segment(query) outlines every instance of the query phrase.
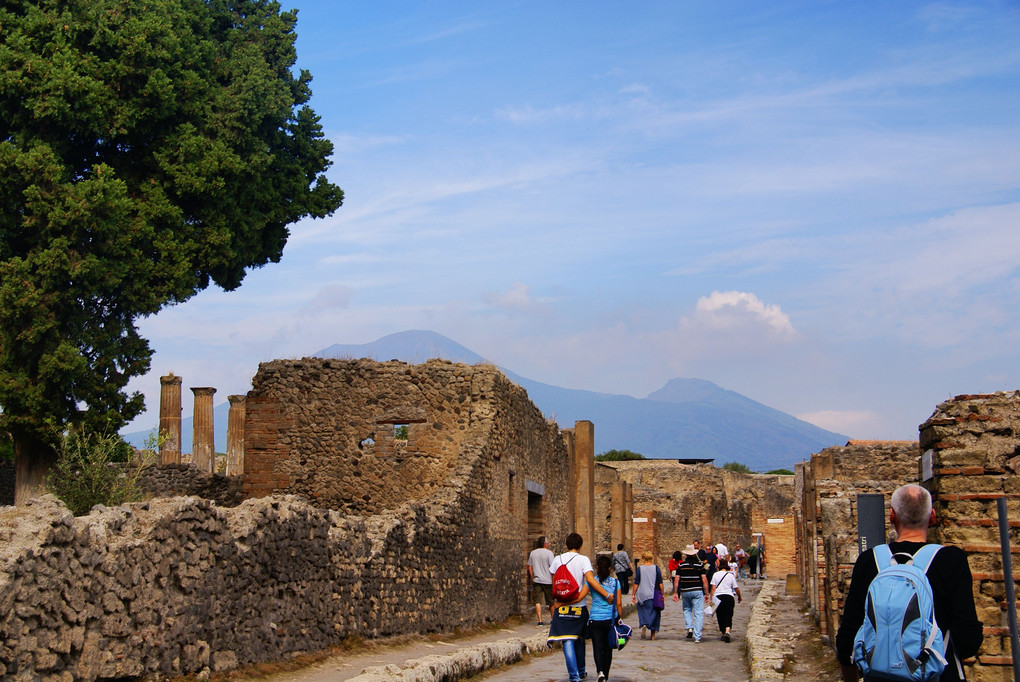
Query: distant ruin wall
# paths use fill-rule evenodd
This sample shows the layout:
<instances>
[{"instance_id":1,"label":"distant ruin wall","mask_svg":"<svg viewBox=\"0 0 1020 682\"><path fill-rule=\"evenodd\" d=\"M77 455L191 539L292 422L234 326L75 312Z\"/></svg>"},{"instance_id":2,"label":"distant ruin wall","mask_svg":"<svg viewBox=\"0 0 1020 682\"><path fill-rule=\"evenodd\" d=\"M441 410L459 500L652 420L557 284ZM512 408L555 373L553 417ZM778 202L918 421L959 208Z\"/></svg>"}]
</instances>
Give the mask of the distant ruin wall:
<instances>
[{"instance_id":1,"label":"distant ruin wall","mask_svg":"<svg viewBox=\"0 0 1020 682\"><path fill-rule=\"evenodd\" d=\"M621 478L633 486L635 516L645 517L654 511L655 534L645 533L645 538L654 537L656 562L665 567L671 554L697 539L723 543L732 548L738 543L748 548L753 532L764 532L770 558L775 556L777 572L795 571L796 543L790 542L771 547L769 537L776 527L768 528L767 518L787 518L795 502L795 491L792 476L745 474L715 467L709 464L682 464L672 460L634 460L608 462L603 464L616 470ZM755 518L760 520L761 530L756 526Z\"/></svg>"},{"instance_id":2,"label":"distant ruin wall","mask_svg":"<svg viewBox=\"0 0 1020 682\"><path fill-rule=\"evenodd\" d=\"M210 500L221 506L228 507L236 507L244 498L241 478L200 471L197 467L184 464L164 464L146 468L139 479L139 486L148 497L195 496Z\"/></svg>"},{"instance_id":3,"label":"distant ruin wall","mask_svg":"<svg viewBox=\"0 0 1020 682\"><path fill-rule=\"evenodd\" d=\"M931 540L961 547L967 552L974 580L973 589L978 616L984 626L984 642L975 660L967 672L967 678L979 682L1005 682L1012 679L1012 657L1009 644L1007 608L1017 608L1005 602L1005 577L998 527L997 502L1004 497L1007 510L1008 532L1013 571L1012 579L1020 592L1020 439L1020 391L982 395L963 395L939 405L932 416L920 427L920 449L929 460L932 479L927 483L933 494L937 523Z\"/></svg>"}]
</instances>

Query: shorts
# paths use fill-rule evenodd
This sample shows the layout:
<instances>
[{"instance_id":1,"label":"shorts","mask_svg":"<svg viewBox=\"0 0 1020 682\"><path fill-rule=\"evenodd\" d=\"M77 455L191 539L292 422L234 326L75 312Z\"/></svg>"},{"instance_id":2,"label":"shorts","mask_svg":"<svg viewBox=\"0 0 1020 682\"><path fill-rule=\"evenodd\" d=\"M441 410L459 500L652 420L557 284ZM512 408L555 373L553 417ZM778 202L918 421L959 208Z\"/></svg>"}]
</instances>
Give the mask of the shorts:
<instances>
[{"instance_id":1,"label":"shorts","mask_svg":"<svg viewBox=\"0 0 1020 682\"><path fill-rule=\"evenodd\" d=\"M551 584L547 584L533 583L531 589L532 603L539 604L543 603L543 598L545 606L551 606L554 601Z\"/></svg>"}]
</instances>

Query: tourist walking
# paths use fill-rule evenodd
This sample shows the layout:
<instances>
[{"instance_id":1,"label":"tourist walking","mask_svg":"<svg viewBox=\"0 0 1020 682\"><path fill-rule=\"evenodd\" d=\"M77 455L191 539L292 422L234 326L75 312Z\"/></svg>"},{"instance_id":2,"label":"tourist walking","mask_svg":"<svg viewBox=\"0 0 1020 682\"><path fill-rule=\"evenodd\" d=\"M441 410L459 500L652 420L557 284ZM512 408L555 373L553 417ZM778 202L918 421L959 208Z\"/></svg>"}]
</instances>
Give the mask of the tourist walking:
<instances>
[{"instance_id":1,"label":"tourist walking","mask_svg":"<svg viewBox=\"0 0 1020 682\"><path fill-rule=\"evenodd\" d=\"M629 577L633 575L633 571L630 567L630 558L622 543L617 545L617 551L613 556L614 571L621 584L621 591L624 593L629 593Z\"/></svg>"},{"instance_id":2,"label":"tourist walking","mask_svg":"<svg viewBox=\"0 0 1020 682\"><path fill-rule=\"evenodd\" d=\"M635 581L633 599L637 606L642 639L647 639L646 628L650 633L650 639L655 640L656 634L660 628L663 584L661 571L653 561L653 555L647 550L642 553L641 559L643 563L639 566L634 577ZM657 598L655 591L659 593Z\"/></svg>"},{"instance_id":3,"label":"tourist walking","mask_svg":"<svg viewBox=\"0 0 1020 682\"><path fill-rule=\"evenodd\" d=\"M735 606L734 597L737 602L743 601L738 584L727 560L723 558L719 560L719 569L713 577L709 594L710 602L715 605L715 613L722 638L728 644L731 640L731 630L733 622L733 615Z\"/></svg>"},{"instance_id":4,"label":"tourist walking","mask_svg":"<svg viewBox=\"0 0 1020 682\"><path fill-rule=\"evenodd\" d=\"M748 555L746 551L742 549L741 545L738 543L735 551L734 556L737 561L737 568L738 578L742 579L747 577L747 570L746 566L748 558Z\"/></svg>"},{"instance_id":5,"label":"tourist walking","mask_svg":"<svg viewBox=\"0 0 1020 682\"><path fill-rule=\"evenodd\" d=\"M613 649L610 643L610 633L617 614L622 612L621 584L618 578L614 577L611 570L613 561L607 554L597 555L595 574L596 579L609 596L608 600L597 592L592 592L592 604L588 629L588 635L591 640L593 656L598 677L596 682L606 682L612 662Z\"/></svg>"},{"instance_id":6,"label":"tourist walking","mask_svg":"<svg viewBox=\"0 0 1020 682\"><path fill-rule=\"evenodd\" d=\"M926 546L928 528L935 520L930 492L915 484L908 484L897 489L892 495L889 519L897 535L897 541L871 548L860 554L853 568L840 623L835 639L836 652L844 681L859 680L859 672L854 663L854 643L859 629L867 616L867 598L869 587L880 571L875 552L882 547L883 554L892 553L891 562L905 563ZM940 678L941 682L956 682L965 679L961 661L976 655L983 641L983 626L977 615L973 594L974 582L965 551L955 546L946 545L939 547L928 565L926 575L930 585L938 629L951 634L945 641L944 657L948 662Z\"/></svg>"},{"instance_id":7,"label":"tourist walking","mask_svg":"<svg viewBox=\"0 0 1020 682\"><path fill-rule=\"evenodd\" d=\"M676 577L674 581L674 601L682 600L682 605L685 623L687 630L687 639L692 639L697 643L701 642L703 629L704 609L704 599L709 590L705 569L698 557L698 551L692 543L683 550L684 562L678 567Z\"/></svg>"},{"instance_id":8,"label":"tourist walking","mask_svg":"<svg viewBox=\"0 0 1020 682\"><path fill-rule=\"evenodd\" d=\"M748 551L748 560L747 564L751 579L756 579L758 571L758 561L759 547L755 544L753 544Z\"/></svg>"},{"instance_id":9,"label":"tourist walking","mask_svg":"<svg viewBox=\"0 0 1020 682\"><path fill-rule=\"evenodd\" d=\"M585 663L585 636L589 619L589 612L587 606L587 597L590 591L600 594L607 599L609 595L594 578L591 562L589 558L579 553L584 538L577 533L572 533L567 536L565 543L568 551L555 557L550 567L555 587L553 595L558 595L560 577L555 574L562 565L573 580L576 591L571 597L558 597L553 605L551 624L547 642L550 646L554 643L561 643L570 682L578 682L586 676Z\"/></svg>"},{"instance_id":10,"label":"tourist walking","mask_svg":"<svg viewBox=\"0 0 1020 682\"><path fill-rule=\"evenodd\" d=\"M537 539L535 548L529 555L527 570L532 586L531 592L535 607L538 627L544 627L542 605L551 608L553 604L551 564L554 558L553 552L549 550L547 538L543 535Z\"/></svg>"}]
</instances>

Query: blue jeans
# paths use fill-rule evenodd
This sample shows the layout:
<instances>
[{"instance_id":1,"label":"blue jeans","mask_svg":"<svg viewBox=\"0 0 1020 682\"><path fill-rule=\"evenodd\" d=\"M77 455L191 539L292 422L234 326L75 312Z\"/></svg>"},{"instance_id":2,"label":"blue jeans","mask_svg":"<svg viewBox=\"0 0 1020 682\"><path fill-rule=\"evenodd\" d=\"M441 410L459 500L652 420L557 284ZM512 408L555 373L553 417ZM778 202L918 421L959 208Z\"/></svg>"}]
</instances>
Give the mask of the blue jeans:
<instances>
[{"instance_id":1,"label":"blue jeans","mask_svg":"<svg viewBox=\"0 0 1020 682\"><path fill-rule=\"evenodd\" d=\"M694 639L700 641L702 637L704 614L704 593L700 590L691 590L681 592L682 605L686 629L694 631Z\"/></svg>"},{"instance_id":2,"label":"blue jeans","mask_svg":"<svg viewBox=\"0 0 1020 682\"><path fill-rule=\"evenodd\" d=\"M586 646L584 637L578 637L577 639L561 641L567 670L570 682L580 682L581 675L585 674L585 664Z\"/></svg>"}]
</instances>

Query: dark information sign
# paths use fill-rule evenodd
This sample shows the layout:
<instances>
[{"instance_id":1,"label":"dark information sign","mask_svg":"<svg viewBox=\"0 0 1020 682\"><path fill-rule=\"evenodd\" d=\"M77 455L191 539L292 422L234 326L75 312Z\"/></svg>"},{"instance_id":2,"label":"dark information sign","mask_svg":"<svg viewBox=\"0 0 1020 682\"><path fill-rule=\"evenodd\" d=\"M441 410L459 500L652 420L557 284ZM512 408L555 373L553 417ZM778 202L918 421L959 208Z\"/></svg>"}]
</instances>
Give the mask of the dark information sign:
<instances>
[{"instance_id":1,"label":"dark information sign","mask_svg":"<svg viewBox=\"0 0 1020 682\"><path fill-rule=\"evenodd\" d=\"M874 546L886 543L885 524L886 519L884 494L857 494L859 549L861 554Z\"/></svg>"}]
</instances>

